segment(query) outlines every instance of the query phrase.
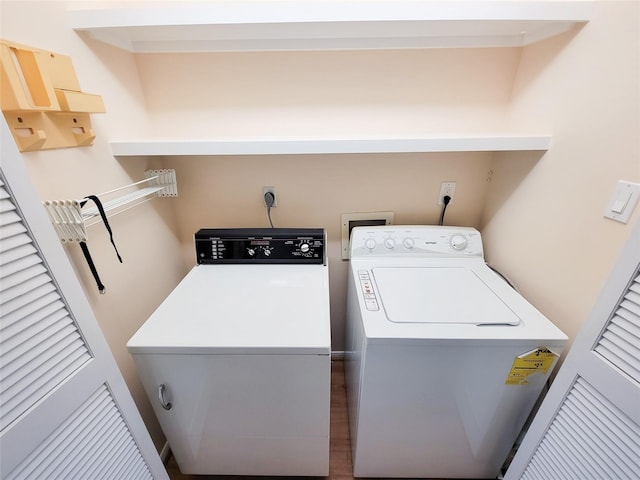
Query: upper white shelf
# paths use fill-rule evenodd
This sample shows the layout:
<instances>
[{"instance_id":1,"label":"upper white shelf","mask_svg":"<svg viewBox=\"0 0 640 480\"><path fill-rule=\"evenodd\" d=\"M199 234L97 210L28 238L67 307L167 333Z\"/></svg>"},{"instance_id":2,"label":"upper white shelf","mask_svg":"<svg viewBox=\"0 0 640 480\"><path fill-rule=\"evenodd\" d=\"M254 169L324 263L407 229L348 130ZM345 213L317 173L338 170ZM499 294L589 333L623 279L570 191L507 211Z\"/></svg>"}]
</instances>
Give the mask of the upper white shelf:
<instances>
[{"instance_id":1,"label":"upper white shelf","mask_svg":"<svg viewBox=\"0 0 640 480\"><path fill-rule=\"evenodd\" d=\"M178 139L174 140L156 139L110 142L114 156L164 156L239 155L328 154L447 152L494 151L545 151L550 147L551 137L543 135L515 136L485 136L408 137L398 138L351 138L317 139L270 139L222 140Z\"/></svg>"},{"instance_id":2,"label":"upper white shelf","mask_svg":"<svg viewBox=\"0 0 640 480\"><path fill-rule=\"evenodd\" d=\"M593 1L505 0L490 1L482 0L281 0L217 0L205 4L133 8L125 7L102 9L72 10L68 12L71 26L76 32L85 32L95 39L135 53L226 51L300 50L480 47L514 47L527 45L561 33L589 20Z\"/></svg>"}]
</instances>

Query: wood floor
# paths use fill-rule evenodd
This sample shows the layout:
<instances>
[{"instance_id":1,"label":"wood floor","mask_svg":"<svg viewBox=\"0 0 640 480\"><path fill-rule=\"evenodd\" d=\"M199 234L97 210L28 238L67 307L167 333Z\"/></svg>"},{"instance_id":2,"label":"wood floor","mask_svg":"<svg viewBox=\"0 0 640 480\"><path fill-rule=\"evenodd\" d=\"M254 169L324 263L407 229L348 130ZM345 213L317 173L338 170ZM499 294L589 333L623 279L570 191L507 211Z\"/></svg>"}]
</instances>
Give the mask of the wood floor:
<instances>
[{"instance_id":1,"label":"wood floor","mask_svg":"<svg viewBox=\"0 0 640 480\"><path fill-rule=\"evenodd\" d=\"M332 480L353 480L352 470L347 408L343 360L333 360L331 364L331 387L330 432L330 471L329 476L324 478ZM184 475L180 472L174 458L170 457L166 467L171 480L241 480L245 479L266 480L275 477L253 477L231 476L197 475ZM293 480L301 477L276 477L281 479ZM317 479L319 477L308 477Z\"/></svg>"}]
</instances>

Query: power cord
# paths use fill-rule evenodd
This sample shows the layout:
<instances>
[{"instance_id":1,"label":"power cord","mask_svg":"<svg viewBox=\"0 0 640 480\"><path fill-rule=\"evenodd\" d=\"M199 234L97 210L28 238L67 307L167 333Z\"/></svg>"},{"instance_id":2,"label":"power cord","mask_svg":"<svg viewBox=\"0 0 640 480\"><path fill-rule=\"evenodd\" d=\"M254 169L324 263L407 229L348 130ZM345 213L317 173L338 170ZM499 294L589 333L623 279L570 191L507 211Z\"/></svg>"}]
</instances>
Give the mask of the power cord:
<instances>
[{"instance_id":1,"label":"power cord","mask_svg":"<svg viewBox=\"0 0 640 480\"><path fill-rule=\"evenodd\" d=\"M503 280L513 289L517 292L521 293L512 281L503 274L498 270L487 263L485 265L495 273Z\"/></svg>"},{"instance_id":2,"label":"power cord","mask_svg":"<svg viewBox=\"0 0 640 480\"><path fill-rule=\"evenodd\" d=\"M448 205L450 203L451 199L452 198L448 195L443 196L443 205L439 221L439 225L442 226L444 222L445 213Z\"/></svg>"},{"instance_id":3,"label":"power cord","mask_svg":"<svg viewBox=\"0 0 640 480\"><path fill-rule=\"evenodd\" d=\"M267 215L269 223L271 228L275 228L274 227L271 217L271 209L273 206L275 202L275 195L271 192L266 192L264 195L264 199L267 210Z\"/></svg>"}]
</instances>

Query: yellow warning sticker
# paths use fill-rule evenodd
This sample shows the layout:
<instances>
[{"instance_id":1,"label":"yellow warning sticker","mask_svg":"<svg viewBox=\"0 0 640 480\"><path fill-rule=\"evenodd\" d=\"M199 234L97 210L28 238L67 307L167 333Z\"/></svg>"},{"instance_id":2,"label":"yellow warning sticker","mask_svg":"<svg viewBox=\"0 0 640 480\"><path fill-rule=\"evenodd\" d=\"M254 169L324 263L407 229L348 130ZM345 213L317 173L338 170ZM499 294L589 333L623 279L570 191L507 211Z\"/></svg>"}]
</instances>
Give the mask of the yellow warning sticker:
<instances>
[{"instance_id":1,"label":"yellow warning sticker","mask_svg":"<svg viewBox=\"0 0 640 480\"><path fill-rule=\"evenodd\" d=\"M558 355L548 349L543 347L527 352L516 357L505 382L508 385L528 385L527 377L535 373L539 373L546 374L553 364Z\"/></svg>"}]
</instances>

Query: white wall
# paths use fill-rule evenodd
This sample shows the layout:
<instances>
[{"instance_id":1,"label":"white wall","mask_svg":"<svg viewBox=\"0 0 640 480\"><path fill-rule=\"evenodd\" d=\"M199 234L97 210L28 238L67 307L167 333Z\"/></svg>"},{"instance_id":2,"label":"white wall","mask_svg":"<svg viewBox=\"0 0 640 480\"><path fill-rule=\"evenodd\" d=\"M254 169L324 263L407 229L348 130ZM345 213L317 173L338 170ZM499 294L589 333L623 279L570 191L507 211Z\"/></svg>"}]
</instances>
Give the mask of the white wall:
<instances>
[{"instance_id":1,"label":"white wall","mask_svg":"<svg viewBox=\"0 0 640 480\"><path fill-rule=\"evenodd\" d=\"M617 181L624 180L640 183L640 2L632 1L597 1L592 20L580 30L527 47L523 52L510 104L509 121L516 128L530 129L545 128L553 134L552 147L540 161L511 162L503 155L498 157L486 207L483 232L489 260L513 278L527 297L572 338L580 328L639 215L639 207L627 226L604 218L603 213Z\"/></svg>"}]
</instances>

